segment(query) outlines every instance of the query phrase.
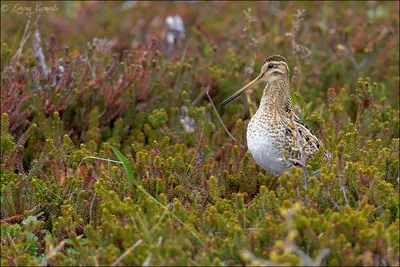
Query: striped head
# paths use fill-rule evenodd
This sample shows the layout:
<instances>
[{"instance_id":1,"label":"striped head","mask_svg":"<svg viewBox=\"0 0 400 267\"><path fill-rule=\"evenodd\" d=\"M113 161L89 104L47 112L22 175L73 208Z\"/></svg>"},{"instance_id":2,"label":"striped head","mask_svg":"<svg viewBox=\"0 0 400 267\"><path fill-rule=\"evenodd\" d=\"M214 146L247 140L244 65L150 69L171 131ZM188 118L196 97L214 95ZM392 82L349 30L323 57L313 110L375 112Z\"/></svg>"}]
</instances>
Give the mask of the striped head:
<instances>
[{"instance_id":1,"label":"striped head","mask_svg":"<svg viewBox=\"0 0 400 267\"><path fill-rule=\"evenodd\" d=\"M284 78L288 79L290 73L287 61L283 56L278 55L274 55L269 57L264 61L259 77L261 76L260 80L270 83L275 80Z\"/></svg>"},{"instance_id":2,"label":"striped head","mask_svg":"<svg viewBox=\"0 0 400 267\"><path fill-rule=\"evenodd\" d=\"M279 80L285 82L289 80L289 69L288 64L285 58L279 55L274 55L267 58L264 62L260 74L256 78L241 89L228 98L221 103L224 105L231 101L247 90L253 87L261 82L266 82L267 86L268 86L275 81Z\"/></svg>"}]
</instances>

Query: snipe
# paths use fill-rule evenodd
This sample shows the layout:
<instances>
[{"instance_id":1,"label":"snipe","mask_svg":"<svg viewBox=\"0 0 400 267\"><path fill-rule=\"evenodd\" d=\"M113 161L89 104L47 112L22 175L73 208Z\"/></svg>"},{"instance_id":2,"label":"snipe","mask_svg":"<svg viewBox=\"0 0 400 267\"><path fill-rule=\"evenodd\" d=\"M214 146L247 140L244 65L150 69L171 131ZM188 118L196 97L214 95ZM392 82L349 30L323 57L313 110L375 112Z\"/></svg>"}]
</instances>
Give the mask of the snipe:
<instances>
[{"instance_id":1,"label":"snipe","mask_svg":"<svg viewBox=\"0 0 400 267\"><path fill-rule=\"evenodd\" d=\"M251 82L222 102L222 106L231 101L247 90L262 82L266 82L259 108L248 124L247 133L247 139L248 149L251 153L255 161L266 171L272 174L281 174L294 165L300 166L316 152L322 144L299 119L294 113L290 95L289 68L286 59L278 54L267 58L262 67L260 74Z\"/></svg>"}]
</instances>

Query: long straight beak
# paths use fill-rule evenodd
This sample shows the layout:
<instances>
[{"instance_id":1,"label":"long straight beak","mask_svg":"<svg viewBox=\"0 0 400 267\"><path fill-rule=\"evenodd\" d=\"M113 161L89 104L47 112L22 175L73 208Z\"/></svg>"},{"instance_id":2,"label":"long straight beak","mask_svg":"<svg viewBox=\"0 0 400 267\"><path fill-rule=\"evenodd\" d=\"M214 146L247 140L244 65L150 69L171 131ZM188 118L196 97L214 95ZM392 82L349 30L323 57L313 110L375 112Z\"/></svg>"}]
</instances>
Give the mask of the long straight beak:
<instances>
[{"instance_id":1,"label":"long straight beak","mask_svg":"<svg viewBox=\"0 0 400 267\"><path fill-rule=\"evenodd\" d=\"M226 99L221 103L222 106L225 105L236 98L242 93L253 87L262 81L261 79L262 77L261 73L259 76L242 88Z\"/></svg>"}]
</instances>

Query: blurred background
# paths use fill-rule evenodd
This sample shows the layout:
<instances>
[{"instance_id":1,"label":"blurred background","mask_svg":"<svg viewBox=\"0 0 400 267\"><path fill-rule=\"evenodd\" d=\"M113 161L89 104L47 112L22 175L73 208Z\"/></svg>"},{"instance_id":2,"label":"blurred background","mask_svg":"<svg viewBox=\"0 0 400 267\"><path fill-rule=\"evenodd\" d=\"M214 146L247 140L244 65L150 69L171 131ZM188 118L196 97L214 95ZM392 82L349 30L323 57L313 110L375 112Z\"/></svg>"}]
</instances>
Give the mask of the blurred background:
<instances>
[{"instance_id":1,"label":"blurred background","mask_svg":"<svg viewBox=\"0 0 400 267\"><path fill-rule=\"evenodd\" d=\"M332 2L262 2L252 1L228 2L172 1L168 2L122 1L105 2L101 1L44 2L2 1L2 5L8 7L6 11L2 11L1 22L1 34L3 41L13 42L17 33L24 29L28 18L35 22L40 14L39 25L45 44L53 33L57 38L57 44L60 48L73 45L72 49L77 52L82 49L95 38L109 40L108 44L118 51L118 45L125 49L136 49L140 43L149 44L154 37L157 41L157 47L167 53L168 31L176 29L167 22L168 17L179 16L182 32L178 28L179 50L188 54L203 54L208 51L215 60L225 55L228 48L244 57L243 61L251 60L261 61L269 55L279 53L292 60L292 23L298 9L306 9L296 38L299 43L313 52L312 57L305 60L304 65L313 65L330 60L326 68L339 64L352 64L358 74L362 76L378 73L379 69L371 67L382 62L386 63L385 71L396 71L398 61L395 54L391 56L390 52L398 49L398 3L389 1L346 2L342 3Z\"/></svg>"},{"instance_id":2,"label":"blurred background","mask_svg":"<svg viewBox=\"0 0 400 267\"><path fill-rule=\"evenodd\" d=\"M97 56L97 63L110 64L113 55L117 55L120 62L126 60L128 53L135 55L143 47L153 43L152 50L159 50L170 62L195 60L193 77L189 80L186 75L183 82L189 83L183 89L189 92L190 98L195 99L205 84L211 83L211 94L218 93L217 102L239 88L257 74L264 59L273 54L284 55L290 63L292 78L292 86L297 92L301 91L306 99L320 105L329 86L336 88L355 86L358 78L369 77L375 82L383 82L388 106L398 106L398 74L399 48L398 19L399 3L390 1L342 2L246 2L224 2L179 1L163 2L121 1L109 2L96 1L48 2L12 2L2 1L1 36L4 50L7 41L7 53L14 54L17 49L27 21L31 19L30 26L37 22L44 51L48 50L51 34L55 35L58 52L68 49L72 57L82 56L91 47L107 57ZM255 99L259 99L263 90L257 90ZM350 116L354 119L356 111L350 109ZM4 71L6 61L2 60L1 67ZM25 45L29 52L31 40Z\"/></svg>"}]
</instances>

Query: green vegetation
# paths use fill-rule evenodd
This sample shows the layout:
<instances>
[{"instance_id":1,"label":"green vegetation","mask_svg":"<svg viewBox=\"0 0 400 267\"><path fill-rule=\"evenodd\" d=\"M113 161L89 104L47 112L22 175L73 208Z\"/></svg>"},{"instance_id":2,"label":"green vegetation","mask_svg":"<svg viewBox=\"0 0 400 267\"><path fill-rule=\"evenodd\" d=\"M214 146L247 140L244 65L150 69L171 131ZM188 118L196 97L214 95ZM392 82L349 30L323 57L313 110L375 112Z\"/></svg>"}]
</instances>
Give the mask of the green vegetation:
<instances>
[{"instance_id":1,"label":"green vegetation","mask_svg":"<svg viewBox=\"0 0 400 267\"><path fill-rule=\"evenodd\" d=\"M43 7L57 5L58 11L38 12L29 17L14 10L16 2L2 2L1 37L1 265L93 265L217 265L399 265L399 28L399 4L395 2L214 2L168 2L67 2L42 2ZM303 170L295 167L281 176L273 176L258 168L246 148L246 125L256 109L262 93L262 88L223 107L218 104L257 75L265 57L279 53L287 58L291 69L292 100L297 113L322 141L333 157L325 159L322 150L307 164L308 186L304 186ZM165 18L180 14L186 31L167 27ZM221 118L236 140L229 137L217 117L208 97L212 99ZM35 8L36 3L23 2L22 6Z\"/></svg>"}]
</instances>

